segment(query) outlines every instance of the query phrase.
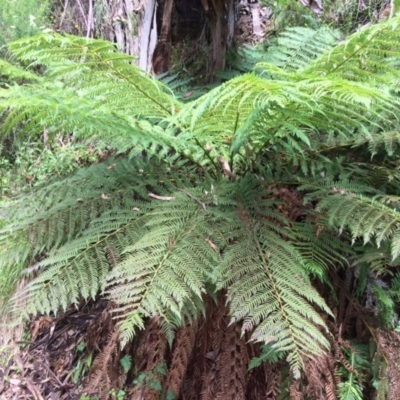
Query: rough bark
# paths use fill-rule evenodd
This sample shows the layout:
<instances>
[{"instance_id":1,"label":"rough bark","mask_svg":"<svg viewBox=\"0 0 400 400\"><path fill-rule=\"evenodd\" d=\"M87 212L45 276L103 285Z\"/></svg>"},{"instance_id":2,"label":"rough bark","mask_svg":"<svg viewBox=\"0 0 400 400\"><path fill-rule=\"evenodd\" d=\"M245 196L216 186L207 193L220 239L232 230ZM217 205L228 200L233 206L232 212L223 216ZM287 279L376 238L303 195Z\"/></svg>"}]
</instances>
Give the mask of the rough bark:
<instances>
[{"instance_id":1,"label":"rough bark","mask_svg":"<svg viewBox=\"0 0 400 400\"><path fill-rule=\"evenodd\" d=\"M136 62L140 67L148 71L152 69L152 57L157 40L157 29L156 12L157 0L65 0L64 4L60 8L59 13L60 17L56 23L56 28L61 31L88 37L104 38L116 43L119 50L138 58Z\"/></svg>"},{"instance_id":2,"label":"rough bark","mask_svg":"<svg viewBox=\"0 0 400 400\"><path fill-rule=\"evenodd\" d=\"M172 13L174 2L173 0L166 0L164 6L161 29L160 36L157 44L154 51L153 58L153 70L155 74L159 74L168 71L170 66L171 54L171 35L172 17Z\"/></svg>"},{"instance_id":3,"label":"rough bark","mask_svg":"<svg viewBox=\"0 0 400 400\"><path fill-rule=\"evenodd\" d=\"M210 22L210 26L212 41L212 58L210 61L210 81L214 81L216 72L224 69L225 65L225 53L228 46L232 45L234 30L234 0L207 0L202 0L203 7L205 8L206 14Z\"/></svg>"}]
</instances>

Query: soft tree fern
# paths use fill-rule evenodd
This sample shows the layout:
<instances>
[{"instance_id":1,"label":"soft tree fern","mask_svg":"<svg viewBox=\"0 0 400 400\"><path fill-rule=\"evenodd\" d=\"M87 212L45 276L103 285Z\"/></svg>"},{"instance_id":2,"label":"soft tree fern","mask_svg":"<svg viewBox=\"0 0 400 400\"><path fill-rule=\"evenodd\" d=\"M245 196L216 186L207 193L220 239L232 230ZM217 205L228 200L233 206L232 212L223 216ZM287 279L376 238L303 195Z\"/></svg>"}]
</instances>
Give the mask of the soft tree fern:
<instances>
[{"instance_id":1,"label":"soft tree fern","mask_svg":"<svg viewBox=\"0 0 400 400\"><path fill-rule=\"evenodd\" d=\"M400 53L400 17L357 33L333 47L333 40L321 35L322 52L315 47L319 40L302 41L303 57L298 61L288 45L287 64L280 58L259 64L254 72L237 77L187 105L177 101L169 89L133 65L131 58L117 52L112 44L64 35L43 35L10 44L10 50L30 72L8 65L4 73L27 81L0 89L0 107L4 120L2 133L59 132L104 141L122 154L81 171L61 182L53 182L21 195L0 210L0 217L4 222L0 230L0 288L4 294L2 302L16 313L56 312L75 302L102 294L115 301L122 345L130 342L147 317L160 316L170 339L174 329L194 319L204 308L204 294L225 290L232 318L252 340L268 344L287 359L294 377L298 377L306 359L320 356L328 350L330 335L326 320L333 314L311 282L313 276L327 282L329 270L343 265L358 252L348 242L390 243L386 250L395 259L400 253L398 194L400 184L396 161L399 135L397 84ZM294 214L276 190L280 187L299 196L302 189L304 203ZM29 282L10 299L10 291L23 276ZM372 166L365 163L375 154Z\"/></svg>"}]
</instances>

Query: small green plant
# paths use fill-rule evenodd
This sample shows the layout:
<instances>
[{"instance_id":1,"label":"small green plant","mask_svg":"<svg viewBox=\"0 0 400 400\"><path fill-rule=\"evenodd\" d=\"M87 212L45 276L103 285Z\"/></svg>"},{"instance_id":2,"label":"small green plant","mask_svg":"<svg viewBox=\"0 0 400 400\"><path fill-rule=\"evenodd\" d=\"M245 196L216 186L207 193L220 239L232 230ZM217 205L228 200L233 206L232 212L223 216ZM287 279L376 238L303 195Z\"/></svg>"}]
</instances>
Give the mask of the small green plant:
<instances>
[{"instance_id":1,"label":"small green plant","mask_svg":"<svg viewBox=\"0 0 400 400\"><path fill-rule=\"evenodd\" d=\"M123 371L125 374L131 369L132 363L132 357L129 355L125 355L125 356L121 358L120 363L123 369Z\"/></svg>"},{"instance_id":2,"label":"small green plant","mask_svg":"<svg viewBox=\"0 0 400 400\"><path fill-rule=\"evenodd\" d=\"M161 392L161 396L162 400L175 400L176 397L174 393L170 391L166 392L162 385L160 378L162 376L167 376L167 366L165 362L162 362L154 368L148 372L139 374L137 378L132 382L135 384L141 386L145 386L150 389L152 389L158 392Z\"/></svg>"},{"instance_id":3,"label":"small green plant","mask_svg":"<svg viewBox=\"0 0 400 400\"><path fill-rule=\"evenodd\" d=\"M120 389L117 393L115 389L111 389L110 392L110 394L114 399L119 400L123 400L125 397L126 391L122 389Z\"/></svg>"},{"instance_id":4,"label":"small green plant","mask_svg":"<svg viewBox=\"0 0 400 400\"><path fill-rule=\"evenodd\" d=\"M91 351L85 358L84 351L86 347L86 343L82 341L77 345L76 350L80 355L77 362L74 367L74 368L72 377L74 385L80 381L86 376L90 369L92 365L93 359L93 354Z\"/></svg>"},{"instance_id":5,"label":"small green plant","mask_svg":"<svg viewBox=\"0 0 400 400\"><path fill-rule=\"evenodd\" d=\"M88 395L84 393L85 394L81 394L80 400L99 400L99 397L97 395L91 396Z\"/></svg>"},{"instance_id":6,"label":"small green plant","mask_svg":"<svg viewBox=\"0 0 400 400\"><path fill-rule=\"evenodd\" d=\"M85 346L85 342L80 342L77 346L77 351L81 353L82 353L85 348L86 344Z\"/></svg>"},{"instance_id":7,"label":"small green plant","mask_svg":"<svg viewBox=\"0 0 400 400\"><path fill-rule=\"evenodd\" d=\"M338 392L340 400L363 400L363 385L365 382L365 372L369 370L370 365L368 357L368 348L366 345L359 344L353 345L351 349L346 348L342 348L343 351L349 364L346 368L342 367L339 369L339 373L343 381L338 386L339 391Z\"/></svg>"}]
</instances>

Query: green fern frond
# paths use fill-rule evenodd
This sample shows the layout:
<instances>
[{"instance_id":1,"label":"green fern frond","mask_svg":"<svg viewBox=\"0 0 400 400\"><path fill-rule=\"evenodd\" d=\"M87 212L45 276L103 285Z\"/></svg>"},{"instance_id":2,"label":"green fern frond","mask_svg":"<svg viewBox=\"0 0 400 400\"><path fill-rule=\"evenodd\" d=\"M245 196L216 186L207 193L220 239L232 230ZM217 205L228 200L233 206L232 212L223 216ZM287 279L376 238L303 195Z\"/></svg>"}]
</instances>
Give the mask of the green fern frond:
<instances>
[{"instance_id":1,"label":"green fern frond","mask_svg":"<svg viewBox=\"0 0 400 400\"><path fill-rule=\"evenodd\" d=\"M297 241L293 244L301 255L305 269L310 275L315 276L324 281L327 281L326 273L330 268L349 267L348 255L354 253L350 246L347 246L344 240L334 235L326 229L325 224L323 220L317 221L313 224L309 221L305 223L297 223L292 229L292 233L297 237Z\"/></svg>"},{"instance_id":2,"label":"green fern frond","mask_svg":"<svg viewBox=\"0 0 400 400\"><path fill-rule=\"evenodd\" d=\"M189 309L196 315L198 311L202 309L202 296L205 277L215 268L218 261L218 256L215 250L206 243L211 237L210 227L207 221L207 212L202 206L193 200L192 196L199 197L203 195L192 190L189 197L184 193L174 193L174 199L155 209L147 223L144 225L142 237L135 243L125 249L123 255L124 259L113 269L108 279L108 295L121 306L116 310L123 319L120 325L122 345L128 343L132 338L137 327L143 326L143 317L162 315L168 322L170 312L183 323Z\"/></svg>"},{"instance_id":3,"label":"green fern frond","mask_svg":"<svg viewBox=\"0 0 400 400\"><path fill-rule=\"evenodd\" d=\"M367 281L367 271L369 271L377 277L385 274L394 266L398 264L398 259L392 260L391 254L390 243L385 241L379 248L370 243L356 249L356 254L353 258L352 265L356 267L361 278L360 278L355 292L358 296L364 291Z\"/></svg>"},{"instance_id":4,"label":"green fern frond","mask_svg":"<svg viewBox=\"0 0 400 400\"><path fill-rule=\"evenodd\" d=\"M399 254L399 250L395 241L398 237L398 228L399 212L396 210L370 198L362 196L357 196L356 200L352 200L351 206L347 199L343 199L344 196L332 196L330 199L320 203L320 209L327 209L331 200L336 201L338 206L343 206L344 208L337 213L332 208L330 214L330 222L337 222L341 229L348 225L354 238L361 236L364 238L364 242L368 242L372 235L376 235L376 239L378 247L382 240L386 239L393 234L392 258L396 258ZM358 223L355 222L358 217ZM339 211L339 207L335 209ZM355 197L351 196L352 199Z\"/></svg>"},{"instance_id":5,"label":"green fern frond","mask_svg":"<svg viewBox=\"0 0 400 400\"><path fill-rule=\"evenodd\" d=\"M361 30L351 35L343 42L330 51L320 57L302 70L305 75L334 76L356 82L366 82L370 85L374 85L378 86L385 85L394 85L394 78L399 79L400 73L394 62L399 57L400 51L400 17L395 17L390 19L386 22L371 26L366 29Z\"/></svg>"},{"instance_id":6,"label":"green fern frond","mask_svg":"<svg viewBox=\"0 0 400 400\"><path fill-rule=\"evenodd\" d=\"M23 39L9 45L9 50L19 59L26 62L30 62L34 65L46 65L46 75L52 80L61 80L72 87L84 98L99 99L105 106L117 111L128 110L135 116L159 118L166 117L174 113L179 104L171 95L171 93L167 87L151 77L132 63L132 57L116 51L115 45L107 41L87 39L69 35L46 34Z\"/></svg>"},{"instance_id":7,"label":"green fern frond","mask_svg":"<svg viewBox=\"0 0 400 400\"><path fill-rule=\"evenodd\" d=\"M369 369L370 364L368 354L368 348L364 345L359 344L352 346L352 349L343 348L349 363L354 370L358 371L358 375L343 368L341 368L340 375L346 379L338 385L338 395L340 400L363 400L364 398L362 384L365 382L361 381L363 377L362 372Z\"/></svg>"},{"instance_id":8,"label":"green fern frond","mask_svg":"<svg viewBox=\"0 0 400 400\"><path fill-rule=\"evenodd\" d=\"M285 70L290 69L301 69L307 66L315 59L334 47L340 37L340 32L325 26L317 30L306 27L290 27L280 33L277 39L277 43L269 47L264 57L264 62L275 65ZM268 70L267 64L261 62L256 65L256 68L264 69Z\"/></svg>"},{"instance_id":9,"label":"green fern frond","mask_svg":"<svg viewBox=\"0 0 400 400\"><path fill-rule=\"evenodd\" d=\"M21 68L10 63L3 59L0 59L0 77L6 81L10 83L15 81L19 82L24 81L39 81L40 77L26 69Z\"/></svg>"},{"instance_id":10,"label":"green fern frond","mask_svg":"<svg viewBox=\"0 0 400 400\"><path fill-rule=\"evenodd\" d=\"M94 102L76 94L75 90L62 86L57 91L53 86L49 91L42 87L16 86L0 91L0 110L8 110L2 129L7 133L18 127L19 130L38 132L48 125L51 132L76 132L78 136L94 136L99 133L103 136L111 135L116 131L128 137L137 137L137 142L144 141L145 144L151 142L151 133L144 128L140 127L140 122L130 117L116 111L99 102Z\"/></svg>"},{"instance_id":11,"label":"green fern frond","mask_svg":"<svg viewBox=\"0 0 400 400\"><path fill-rule=\"evenodd\" d=\"M398 102L385 91L359 83L341 80L299 75L294 74L282 81L264 79L253 74L240 76L213 90L208 94L186 106L179 115L178 122L183 130L190 125L190 130L181 137L191 139L195 138L202 143L218 147L220 152L225 156L229 153L237 154L250 141L256 154L271 146L283 146L283 152L290 148L292 152L301 153L310 146L310 139L317 141L326 130L333 131L335 136L344 139L354 138L358 131L366 130L372 119L376 126L385 125L388 115L395 116Z\"/></svg>"},{"instance_id":12,"label":"green fern frond","mask_svg":"<svg viewBox=\"0 0 400 400\"><path fill-rule=\"evenodd\" d=\"M263 345L261 347L261 353L259 357L254 357L250 362L248 368L248 370L258 367L264 363L264 362L268 362L272 364L277 362L284 357L285 353L277 351L278 350L274 349L272 343L267 343L269 344Z\"/></svg>"},{"instance_id":13,"label":"green fern frond","mask_svg":"<svg viewBox=\"0 0 400 400\"><path fill-rule=\"evenodd\" d=\"M0 214L7 223L0 231L0 244L4 251L0 260L0 270L5 280L5 288L14 287L21 270L29 265L36 265L35 269L53 265L63 266L80 252L77 263L79 268L80 257L86 257L86 247L100 246L112 249L116 246L117 257L123 249L119 243L107 244L99 238L107 237L113 229L118 230L130 221L139 217L149 209L152 199L149 195L148 184L156 192L167 194L172 190L192 185L185 172L181 172L178 164L173 168L161 162L137 158L129 160L118 158L80 171L71 177L36 189L29 196L25 195L0 210ZM94 293L98 288L95 283L93 287L83 286L84 296ZM50 257L37 264L35 258L39 254ZM103 272L106 267L104 263L100 265ZM61 304L56 302L53 311ZM50 270L56 273L57 266Z\"/></svg>"},{"instance_id":14,"label":"green fern frond","mask_svg":"<svg viewBox=\"0 0 400 400\"><path fill-rule=\"evenodd\" d=\"M375 192L377 194L373 197L368 197L361 193L351 188L346 188L346 182L337 182L333 188L330 184L323 195L320 190L318 196L321 196L317 208L320 212L327 213L328 224L333 227L338 228L340 233L347 228L352 236L353 242L362 237L365 244L375 238L378 248L383 241L391 241L391 251L392 259L396 259L400 254L400 213L397 206L391 206L386 204L387 198L384 193ZM373 187L368 189L361 187L361 192L374 192ZM317 197L315 193L308 196L308 200ZM360 188L356 183L353 188Z\"/></svg>"},{"instance_id":15,"label":"green fern frond","mask_svg":"<svg viewBox=\"0 0 400 400\"><path fill-rule=\"evenodd\" d=\"M314 304L330 315L330 310L312 286L306 273L301 255L288 238L277 233L287 231L281 226L280 218L273 210L263 218L261 216L271 208L271 202L260 199L261 193L259 187L257 192L253 192L251 198L246 198L242 190L238 194L238 224L234 230L237 242L228 248L224 255L223 262L226 279L225 284L228 291L228 298L233 321L244 320L242 331L252 331L252 340L267 343L273 343L272 347L277 351L288 352L287 360L290 364L294 376L298 377L303 365L302 356L310 357L323 353L330 345L322 332L327 329L323 320L310 304Z\"/></svg>"},{"instance_id":16,"label":"green fern frond","mask_svg":"<svg viewBox=\"0 0 400 400\"><path fill-rule=\"evenodd\" d=\"M174 132L156 124L162 120L178 112L182 105L167 87L143 71L132 63L132 58L117 51L112 43L65 35L48 34L22 39L9 45L10 50L19 61L33 65L40 65L44 71L44 77L37 77L42 84L23 85L0 89L0 112L5 112L5 120L1 130L8 133L17 128L21 132L38 133L46 129L50 134L55 133L73 134L78 137L102 139L109 145L123 147L129 150L134 148L138 151L144 149L153 154L159 154L160 148L165 149L160 153L160 157L174 146Z\"/></svg>"},{"instance_id":17,"label":"green fern frond","mask_svg":"<svg viewBox=\"0 0 400 400\"><path fill-rule=\"evenodd\" d=\"M27 285L16 297L15 301L16 307L14 311L18 310L19 304L24 304L23 312L27 314L40 312L45 313L56 312L61 308L65 309L69 305L78 303L81 298L94 298L100 292L104 290L106 277L110 269L119 259L124 248L138 239L137 235L138 227L143 218L138 217L136 212L132 210L115 210L104 214L98 219L92 222L88 229L83 232L83 237L75 239L60 247L46 258L29 269L29 271L36 270L42 271L39 276Z\"/></svg>"},{"instance_id":18,"label":"green fern frond","mask_svg":"<svg viewBox=\"0 0 400 400\"><path fill-rule=\"evenodd\" d=\"M231 157L231 164L236 153L244 153L243 147L251 143L252 151L256 154L260 154L271 146L282 148L282 153L292 152L291 157L303 158L311 143L323 142L328 131L332 138L356 142L359 137L371 131L371 124L376 131L390 132L396 128L387 121L395 122L397 118L398 101L391 91L395 84L393 77L399 76L398 70L393 63L394 58L400 56L399 42L397 26L400 19L393 18L390 22L369 28L352 36L343 43L319 56L310 64L296 70L289 71L270 64L271 76L260 77L254 74L247 74L233 79L210 92L206 95L184 107L177 117L180 128L188 131L181 138L192 140L196 138L202 145L217 146L220 153L225 157ZM354 67L350 75L348 70Z\"/></svg>"}]
</instances>

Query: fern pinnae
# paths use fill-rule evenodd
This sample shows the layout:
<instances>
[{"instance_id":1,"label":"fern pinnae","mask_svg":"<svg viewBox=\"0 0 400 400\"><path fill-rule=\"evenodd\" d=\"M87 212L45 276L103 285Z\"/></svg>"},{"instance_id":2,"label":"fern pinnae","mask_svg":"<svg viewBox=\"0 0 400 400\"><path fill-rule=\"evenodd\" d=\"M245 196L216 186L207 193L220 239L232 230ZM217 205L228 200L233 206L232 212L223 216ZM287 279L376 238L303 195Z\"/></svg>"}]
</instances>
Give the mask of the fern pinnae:
<instances>
[{"instance_id":1,"label":"fern pinnae","mask_svg":"<svg viewBox=\"0 0 400 400\"><path fill-rule=\"evenodd\" d=\"M269 223L260 221L256 223L250 211L246 219L247 228L241 231L238 244L231 245L225 253L223 261L229 303L233 320L238 321L244 319L243 331L253 330L252 339L256 341L273 342L273 347L280 351L288 351L288 358L295 376L297 376L302 367L302 357L321 353L330 346L320 329L325 326L324 321L308 302L315 303L327 313L331 313L323 300L312 287L299 261L300 256L290 242L279 236L268 228ZM320 347L316 347L314 343L318 343ZM306 339L309 334L311 341ZM309 348L311 342L314 344Z\"/></svg>"},{"instance_id":2,"label":"fern pinnae","mask_svg":"<svg viewBox=\"0 0 400 400\"><path fill-rule=\"evenodd\" d=\"M99 219L100 223L94 223L88 228L83 237L74 240L61 247L30 269L43 270L38 277L29 283L21 292L16 295L14 304L17 309L20 303L16 300L26 299L29 303L23 312L32 313L37 311L56 312L61 307L65 308L68 304L77 302L81 296L86 299L90 297L94 298L97 293L105 288L105 279L110 268L109 261L106 256L104 248L110 245L110 240L119 247L125 247L127 242L138 239L132 232L138 232L137 226L140 226L140 218L132 218L132 211L128 212L132 219L126 216L124 209L120 224L115 221L117 213L113 212L111 225L107 226L104 216ZM62 294L49 303L46 299L58 290ZM125 245L118 245L120 235ZM74 283L72 287L67 286L72 282ZM71 302L67 301L71 294ZM46 305L51 308L42 309Z\"/></svg>"},{"instance_id":3,"label":"fern pinnae","mask_svg":"<svg viewBox=\"0 0 400 400\"><path fill-rule=\"evenodd\" d=\"M0 237L0 241L6 240L12 242L7 245L11 255L1 260L10 264L20 260L21 252L13 251L20 246L19 240L26 241L25 263L33 255L45 250L48 256L29 269L41 272L18 296L33 300L27 312L35 312L37 307L42 311L41 304L50 305L44 298L56 289L59 283L68 287L69 282L75 281L80 282L79 295L85 298L93 297L105 287L105 278L109 270L116 263L107 259L106 252L113 248L113 258L119 257L128 246L138 239L142 222L148 218L156 204L149 201L148 191L144 186L151 182L154 189L166 192L173 187L182 186L187 179L184 174L174 172L174 167L169 171L159 162L143 164L138 160L124 161L120 159L114 161L110 160L108 165L100 164L92 167L83 174L79 173L62 183L55 182L52 186L36 191L38 206L44 209L35 215L35 205L27 209L27 219L17 213L13 218L12 205L10 216L15 221L5 228L4 238ZM55 301L47 311L55 311L61 306L66 306L67 291L60 299ZM72 288L72 302L77 301L78 297ZM145 168L138 174L131 174L136 168ZM146 182L141 179L149 173L153 175ZM7 233L11 229L17 231L12 238ZM45 203L40 204L42 195ZM49 201L48 194L53 198ZM77 199L77 195L83 196ZM131 172L126 174L127 169Z\"/></svg>"},{"instance_id":4,"label":"fern pinnae","mask_svg":"<svg viewBox=\"0 0 400 400\"><path fill-rule=\"evenodd\" d=\"M278 66L283 70L297 70L306 67L314 59L333 47L336 43L340 35L338 31L325 27L316 30L305 27L291 27L282 32L277 39L278 45L272 45L266 52L265 57L269 62ZM265 68L262 62L256 65L256 68Z\"/></svg>"},{"instance_id":5,"label":"fern pinnae","mask_svg":"<svg viewBox=\"0 0 400 400\"><path fill-rule=\"evenodd\" d=\"M0 76L5 77L10 81L29 81L36 82L41 80L41 78L32 72L27 69L21 68L10 63L3 59L0 59Z\"/></svg>"},{"instance_id":6,"label":"fern pinnae","mask_svg":"<svg viewBox=\"0 0 400 400\"><path fill-rule=\"evenodd\" d=\"M160 315L167 319L169 313L174 313L176 318L183 318L182 313L191 304L188 309L195 309L201 302L204 274L216 261L216 253L212 248L208 248L205 242L208 225L207 220L203 217L206 211L190 197L179 191L168 204L158 206L145 226L146 232L141 239L124 251L124 260L115 266L108 279L109 288L107 292L120 306L116 311L120 313L121 322L120 327L122 344L133 336L138 325L137 321L146 316ZM130 321L136 322L131 325Z\"/></svg>"}]
</instances>

